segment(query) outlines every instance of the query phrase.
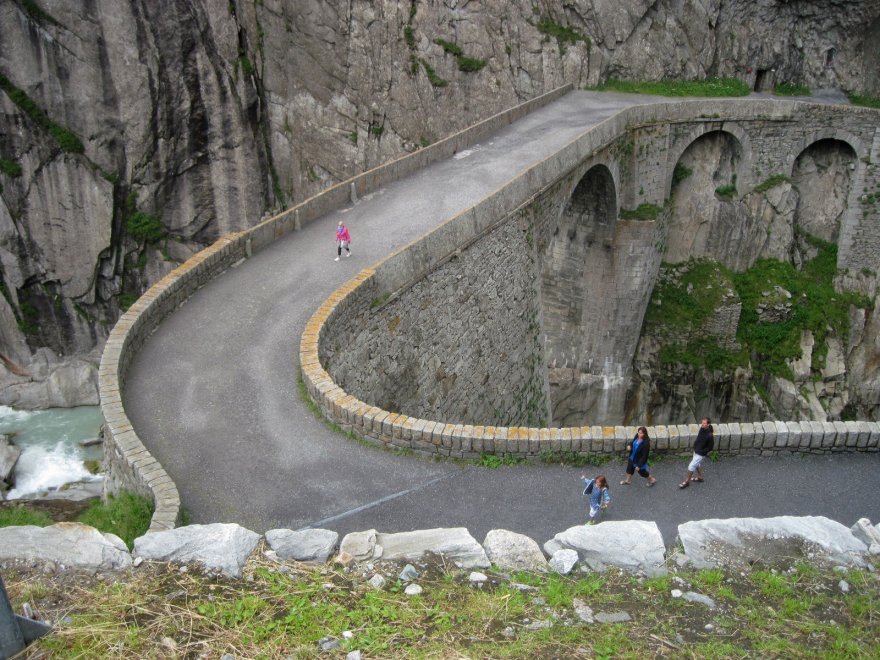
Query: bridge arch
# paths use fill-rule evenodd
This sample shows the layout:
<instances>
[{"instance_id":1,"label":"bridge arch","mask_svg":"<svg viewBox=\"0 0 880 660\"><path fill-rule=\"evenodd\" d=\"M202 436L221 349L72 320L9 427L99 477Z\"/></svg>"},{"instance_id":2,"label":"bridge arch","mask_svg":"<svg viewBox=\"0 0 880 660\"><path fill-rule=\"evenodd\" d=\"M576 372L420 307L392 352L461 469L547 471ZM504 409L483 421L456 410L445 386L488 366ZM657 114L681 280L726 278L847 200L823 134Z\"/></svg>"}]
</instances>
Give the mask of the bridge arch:
<instances>
[{"instance_id":1,"label":"bridge arch","mask_svg":"<svg viewBox=\"0 0 880 660\"><path fill-rule=\"evenodd\" d=\"M799 152L793 162L791 172L792 183L799 192L794 224L810 234L832 243L838 244L841 232L846 223L854 191L854 177L858 155L849 143L832 138L824 138L814 142Z\"/></svg>"},{"instance_id":2,"label":"bridge arch","mask_svg":"<svg viewBox=\"0 0 880 660\"><path fill-rule=\"evenodd\" d=\"M668 162L670 166L666 168L664 192L667 199L671 196L674 183L674 169L685 153L694 143L707 134L717 132L730 134L738 142L740 155L739 165L736 171L736 179L738 191L750 189L753 182L749 166L753 161L753 150L751 138L747 132L737 122L719 122L715 121L698 124L689 132L670 146Z\"/></svg>"}]
</instances>

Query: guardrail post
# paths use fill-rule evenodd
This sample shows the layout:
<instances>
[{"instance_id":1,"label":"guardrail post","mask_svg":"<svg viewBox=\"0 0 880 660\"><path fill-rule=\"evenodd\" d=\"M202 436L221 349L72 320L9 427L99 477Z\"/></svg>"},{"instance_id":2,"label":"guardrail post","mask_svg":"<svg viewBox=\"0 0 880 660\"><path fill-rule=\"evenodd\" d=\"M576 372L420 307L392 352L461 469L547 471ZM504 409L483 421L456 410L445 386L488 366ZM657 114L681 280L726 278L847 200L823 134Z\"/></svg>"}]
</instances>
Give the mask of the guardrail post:
<instances>
[{"instance_id":1,"label":"guardrail post","mask_svg":"<svg viewBox=\"0 0 880 660\"><path fill-rule=\"evenodd\" d=\"M46 634L52 629L50 625L23 617L14 614L3 583L2 577L0 577L0 660L4 660L17 654L33 641Z\"/></svg>"}]
</instances>

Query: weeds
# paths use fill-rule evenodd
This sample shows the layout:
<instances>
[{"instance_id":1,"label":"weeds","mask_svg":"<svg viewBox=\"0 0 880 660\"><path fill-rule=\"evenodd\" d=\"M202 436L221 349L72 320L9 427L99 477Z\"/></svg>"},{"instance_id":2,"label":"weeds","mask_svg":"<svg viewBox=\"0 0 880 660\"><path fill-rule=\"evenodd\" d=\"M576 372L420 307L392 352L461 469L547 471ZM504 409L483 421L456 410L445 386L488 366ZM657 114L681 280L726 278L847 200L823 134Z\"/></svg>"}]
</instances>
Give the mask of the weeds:
<instances>
[{"instance_id":1,"label":"weeds","mask_svg":"<svg viewBox=\"0 0 880 660\"><path fill-rule=\"evenodd\" d=\"M810 88L806 86L790 82L786 82L778 85L774 89L774 94L782 96L809 96L811 92Z\"/></svg>"},{"instance_id":2,"label":"weeds","mask_svg":"<svg viewBox=\"0 0 880 660\"><path fill-rule=\"evenodd\" d=\"M0 172L11 177L20 177L22 173L21 165L11 160L4 159L0 159Z\"/></svg>"},{"instance_id":3,"label":"weeds","mask_svg":"<svg viewBox=\"0 0 880 660\"><path fill-rule=\"evenodd\" d=\"M678 97L682 96L699 97L735 97L748 95L751 90L747 84L739 79L727 78L709 78L711 79L688 81L629 81L610 79L604 83L595 87L589 88L595 91L610 91Z\"/></svg>"},{"instance_id":4,"label":"weeds","mask_svg":"<svg viewBox=\"0 0 880 660\"><path fill-rule=\"evenodd\" d=\"M644 203L639 205L636 209L630 210L621 208L619 212L619 218L626 220L641 220L645 221L656 220L662 210L661 207L648 203Z\"/></svg>"},{"instance_id":5,"label":"weeds","mask_svg":"<svg viewBox=\"0 0 880 660\"><path fill-rule=\"evenodd\" d=\"M854 571L845 575L853 591L842 595L835 586L842 577L824 568L811 575L758 571L752 574L719 569L677 572L674 579L716 600L717 610L669 597L674 581L668 576L640 579L616 570L567 576L517 572L508 577L488 569L489 580L479 589L470 583L467 571L452 570L437 557L416 561L421 596L404 596L402 583L393 579L401 567L380 561L368 569L269 562L258 552L247 564L242 579L208 577L195 568L183 574L171 565L147 562L137 569L119 572L112 583L70 570L49 575L38 569L8 571L4 576L14 608L27 600L40 615L58 622L52 633L30 646L25 657L196 657L224 652L237 657L322 657L321 642L333 641L339 657L358 649L366 658L459 657L571 658L666 657L685 647L688 657L726 658L757 657L876 657L880 651L880 624L877 617L880 588L870 571ZM583 623L574 610L576 599L598 612L626 611L632 620L625 624ZM366 580L378 571L388 577L389 586L380 590L367 587Z\"/></svg>"},{"instance_id":6,"label":"weeds","mask_svg":"<svg viewBox=\"0 0 880 660\"><path fill-rule=\"evenodd\" d=\"M0 509L0 527L20 526L31 525L41 527L52 525L54 521L47 513L22 506L14 506Z\"/></svg>"},{"instance_id":7,"label":"weeds","mask_svg":"<svg viewBox=\"0 0 880 660\"><path fill-rule=\"evenodd\" d=\"M547 464L554 464L567 465L576 467L591 466L601 466L607 463L611 460L611 456L607 454L583 454L571 451L548 451L541 452L540 459L541 462Z\"/></svg>"},{"instance_id":8,"label":"weeds","mask_svg":"<svg viewBox=\"0 0 880 660\"><path fill-rule=\"evenodd\" d=\"M849 95L849 99L852 104L864 107L875 108L880 108L880 97L874 97L854 93Z\"/></svg>"},{"instance_id":9,"label":"weeds","mask_svg":"<svg viewBox=\"0 0 880 660\"><path fill-rule=\"evenodd\" d=\"M775 174L769 177L755 187L753 192L762 193L784 183L790 182L790 178L783 174L779 173L780 174Z\"/></svg>"},{"instance_id":10,"label":"weeds","mask_svg":"<svg viewBox=\"0 0 880 660\"><path fill-rule=\"evenodd\" d=\"M131 549L136 538L145 534L149 528L154 508L152 503L145 497L128 492L122 492L115 496L109 496L106 504L99 501L93 502L89 507L77 520L82 523L91 526L101 531L112 533L119 536Z\"/></svg>"}]
</instances>

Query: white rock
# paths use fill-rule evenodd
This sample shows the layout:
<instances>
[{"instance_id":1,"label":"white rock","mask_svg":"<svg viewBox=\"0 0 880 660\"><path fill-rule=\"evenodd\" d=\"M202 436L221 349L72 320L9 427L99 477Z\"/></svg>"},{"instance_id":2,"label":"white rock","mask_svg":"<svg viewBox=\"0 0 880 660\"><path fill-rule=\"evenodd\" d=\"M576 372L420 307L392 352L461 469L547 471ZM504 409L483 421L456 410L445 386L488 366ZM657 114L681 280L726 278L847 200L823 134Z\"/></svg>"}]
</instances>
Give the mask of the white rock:
<instances>
[{"instance_id":1,"label":"white rock","mask_svg":"<svg viewBox=\"0 0 880 660\"><path fill-rule=\"evenodd\" d=\"M579 557L577 551L569 548L557 550L553 553L549 562L549 567L555 572L564 575L569 574L577 562Z\"/></svg>"},{"instance_id":2,"label":"white rock","mask_svg":"<svg viewBox=\"0 0 880 660\"><path fill-rule=\"evenodd\" d=\"M135 553L148 560L177 562L185 564L197 561L210 571L219 571L230 577L239 577L247 559L261 538L259 534L235 524L227 523L217 523L205 525L191 525L170 530L150 533L135 540Z\"/></svg>"},{"instance_id":3,"label":"white rock","mask_svg":"<svg viewBox=\"0 0 880 660\"><path fill-rule=\"evenodd\" d=\"M460 568L488 568L490 564L485 552L465 528L434 528L436 529L420 530L391 534L376 534L376 545L381 547L381 555L383 559L390 560L405 559L410 560L417 559L427 552L432 552L443 556L451 560Z\"/></svg>"},{"instance_id":4,"label":"white rock","mask_svg":"<svg viewBox=\"0 0 880 660\"><path fill-rule=\"evenodd\" d=\"M370 530L350 533L345 536L340 544L340 554L346 553L352 556L357 561L363 561L374 558L374 554L376 551L376 540L377 534L375 529Z\"/></svg>"},{"instance_id":5,"label":"white rock","mask_svg":"<svg viewBox=\"0 0 880 660\"><path fill-rule=\"evenodd\" d=\"M848 593L850 591L850 587L849 583L845 580L841 580L838 585L840 590L844 593Z\"/></svg>"},{"instance_id":6,"label":"white rock","mask_svg":"<svg viewBox=\"0 0 880 660\"><path fill-rule=\"evenodd\" d=\"M687 522L678 527L679 538L690 561L697 568L721 566L748 566L752 561L763 560L774 555L795 560L800 556L825 563L835 563L847 566L864 566L863 556L867 551L867 546L856 538L851 531L841 524L824 517L799 517L783 516L763 519L749 518L714 519ZM769 540L775 534L775 539Z\"/></svg>"},{"instance_id":7,"label":"white rock","mask_svg":"<svg viewBox=\"0 0 880 660\"><path fill-rule=\"evenodd\" d=\"M417 584L411 584L406 587L404 591L406 595L414 596L416 595L420 595L423 591L422 587Z\"/></svg>"},{"instance_id":8,"label":"white rock","mask_svg":"<svg viewBox=\"0 0 880 660\"><path fill-rule=\"evenodd\" d=\"M594 614L592 609L581 599L575 598L573 601L573 607L576 614L581 621L588 624L594 623Z\"/></svg>"},{"instance_id":9,"label":"white rock","mask_svg":"<svg viewBox=\"0 0 880 660\"><path fill-rule=\"evenodd\" d=\"M561 549L571 549L577 552L581 561L593 570L601 571L610 566L615 566L631 572L641 572L651 576L666 575L665 546L657 525L652 521L607 521L595 526L581 525L569 529L556 535L544 544L544 550L551 556Z\"/></svg>"},{"instance_id":10,"label":"white rock","mask_svg":"<svg viewBox=\"0 0 880 660\"><path fill-rule=\"evenodd\" d=\"M500 529L492 530L486 535L483 546L490 562L503 570L546 571L548 567L546 559L538 544L528 536Z\"/></svg>"},{"instance_id":11,"label":"white rock","mask_svg":"<svg viewBox=\"0 0 880 660\"><path fill-rule=\"evenodd\" d=\"M372 576L368 582L373 588L377 589L381 589L385 586L386 582L385 578L381 574L377 574Z\"/></svg>"},{"instance_id":12,"label":"white rock","mask_svg":"<svg viewBox=\"0 0 880 660\"><path fill-rule=\"evenodd\" d=\"M680 598L683 596L683 592L681 590L677 589L673 589L672 591L671 589L671 597L674 598Z\"/></svg>"},{"instance_id":13,"label":"white rock","mask_svg":"<svg viewBox=\"0 0 880 660\"><path fill-rule=\"evenodd\" d=\"M473 583L483 583L487 581L488 577L483 573L474 571L470 573L468 580Z\"/></svg>"},{"instance_id":14,"label":"white rock","mask_svg":"<svg viewBox=\"0 0 880 660\"><path fill-rule=\"evenodd\" d=\"M866 518L860 518L851 528L853 535L867 546L874 544L880 544L880 531L876 527L872 525L870 520Z\"/></svg>"},{"instance_id":15,"label":"white rock","mask_svg":"<svg viewBox=\"0 0 880 660\"><path fill-rule=\"evenodd\" d=\"M336 546L339 536L335 531L323 529L309 529L296 531L287 529L273 529L266 532L265 536L268 543L280 559L307 562L316 562L325 563Z\"/></svg>"},{"instance_id":16,"label":"white rock","mask_svg":"<svg viewBox=\"0 0 880 660\"><path fill-rule=\"evenodd\" d=\"M89 526L78 523L57 523L48 527L20 526L0 528L0 561L15 559L30 561L50 561L72 567L107 570L131 567L132 558L125 543L116 535L101 532Z\"/></svg>"}]
</instances>

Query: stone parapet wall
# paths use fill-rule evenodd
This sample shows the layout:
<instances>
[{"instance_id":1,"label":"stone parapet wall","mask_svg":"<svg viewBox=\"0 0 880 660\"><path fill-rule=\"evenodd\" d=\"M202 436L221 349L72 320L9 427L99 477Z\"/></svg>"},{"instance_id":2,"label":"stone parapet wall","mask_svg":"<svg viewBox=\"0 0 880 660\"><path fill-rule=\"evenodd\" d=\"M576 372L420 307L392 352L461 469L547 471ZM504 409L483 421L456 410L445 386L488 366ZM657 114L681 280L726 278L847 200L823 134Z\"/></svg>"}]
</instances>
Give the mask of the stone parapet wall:
<instances>
[{"instance_id":1,"label":"stone parapet wall","mask_svg":"<svg viewBox=\"0 0 880 660\"><path fill-rule=\"evenodd\" d=\"M142 443L125 412L123 394L127 369L136 353L160 322L198 289L234 264L311 221L350 202L353 196L365 194L406 176L430 164L449 157L491 133L568 93L573 87L569 84L504 111L436 143L345 181L246 231L223 237L182 264L149 289L117 322L106 343L99 370L99 391L105 424L104 465L107 474L105 488L108 493L130 490L151 499L155 505L150 531L160 531L174 528L178 521L181 504L177 488L164 469Z\"/></svg>"}]
</instances>

